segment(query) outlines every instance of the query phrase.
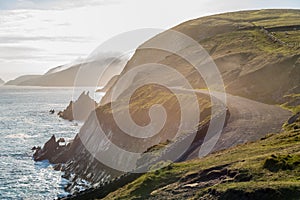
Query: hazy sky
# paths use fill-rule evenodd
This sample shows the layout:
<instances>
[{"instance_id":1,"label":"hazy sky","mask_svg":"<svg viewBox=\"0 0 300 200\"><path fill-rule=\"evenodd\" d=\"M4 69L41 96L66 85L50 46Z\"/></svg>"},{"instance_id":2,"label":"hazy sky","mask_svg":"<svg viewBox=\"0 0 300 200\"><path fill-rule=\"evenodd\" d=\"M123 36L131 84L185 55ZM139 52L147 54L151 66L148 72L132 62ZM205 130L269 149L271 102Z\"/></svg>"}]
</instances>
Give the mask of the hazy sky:
<instances>
[{"instance_id":1,"label":"hazy sky","mask_svg":"<svg viewBox=\"0 0 300 200\"><path fill-rule=\"evenodd\" d=\"M0 77L6 81L24 74L41 74L45 72L50 68L70 62L79 58L84 58L96 48L102 42L117 34L128 31L140 28L161 28L166 29L176 25L187 20L211 14L232 11L263 8L300 8L300 0L239 0L168 0L0 0Z\"/></svg>"}]
</instances>

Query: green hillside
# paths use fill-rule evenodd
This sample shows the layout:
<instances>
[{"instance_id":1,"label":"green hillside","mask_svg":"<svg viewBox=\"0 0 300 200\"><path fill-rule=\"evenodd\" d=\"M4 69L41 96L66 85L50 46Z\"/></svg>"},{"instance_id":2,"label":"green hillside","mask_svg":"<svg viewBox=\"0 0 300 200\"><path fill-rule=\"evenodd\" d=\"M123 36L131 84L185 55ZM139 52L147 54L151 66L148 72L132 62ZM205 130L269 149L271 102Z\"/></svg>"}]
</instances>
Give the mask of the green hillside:
<instances>
[{"instance_id":1,"label":"green hillside","mask_svg":"<svg viewBox=\"0 0 300 200\"><path fill-rule=\"evenodd\" d=\"M287 126L283 132L279 134L270 134L259 141L235 147L230 149L215 153L204 158L181 163L172 164L164 169L148 173L122 188L109 195L103 199L206 199L231 199L235 200L244 199L299 199L300 193L300 117L297 121Z\"/></svg>"},{"instance_id":2,"label":"green hillside","mask_svg":"<svg viewBox=\"0 0 300 200\"><path fill-rule=\"evenodd\" d=\"M201 18L188 21L177 26L172 29L185 34L191 37L206 49L217 65L224 81L227 92L236 95L271 104L284 102L283 96L294 93L300 93L300 89L299 85L300 81L300 39L300 10L260 10L258 11L247 11L221 14ZM160 34L141 45L127 64L124 69L119 78L128 71L140 65L148 63L159 63L172 67L182 74L190 83L195 88L206 88L202 78L192 65L183 59L172 53L167 53L157 49L145 49L144 47L153 44L158 41L162 43ZM194 62L199 64L202 58L198 56L194 46L187 47L182 47L181 52L191 56L195 55ZM179 81L173 74L161 76L162 83L170 83L174 85L178 85ZM148 79L147 73L138 73L135 78L135 82ZM107 103L111 93L111 89L103 99L101 103ZM128 83L127 87L133 87L136 83Z\"/></svg>"}]
</instances>

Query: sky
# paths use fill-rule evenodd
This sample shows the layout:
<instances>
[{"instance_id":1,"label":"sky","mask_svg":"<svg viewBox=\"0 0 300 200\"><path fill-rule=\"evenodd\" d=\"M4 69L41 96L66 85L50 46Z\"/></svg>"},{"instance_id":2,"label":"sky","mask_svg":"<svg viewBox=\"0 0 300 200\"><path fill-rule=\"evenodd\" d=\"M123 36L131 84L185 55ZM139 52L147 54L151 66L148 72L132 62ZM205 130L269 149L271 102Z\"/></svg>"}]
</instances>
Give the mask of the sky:
<instances>
[{"instance_id":1,"label":"sky","mask_svg":"<svg viewBox=\"0 0 300 200\"><path fill-rule=\"evenodd\" d=\"M168 29L185 21L203 16L231 11L246 10L266 8L289 8L300 9L300 0L245 0L241 1L233 0L139 0L0 0L0 78L6 81L13 79L21 75L30 74L42 74L51 68L85 58L99 45L113 36L129 31L141 28L151 28Z\"/></svg>"}]
</instances>

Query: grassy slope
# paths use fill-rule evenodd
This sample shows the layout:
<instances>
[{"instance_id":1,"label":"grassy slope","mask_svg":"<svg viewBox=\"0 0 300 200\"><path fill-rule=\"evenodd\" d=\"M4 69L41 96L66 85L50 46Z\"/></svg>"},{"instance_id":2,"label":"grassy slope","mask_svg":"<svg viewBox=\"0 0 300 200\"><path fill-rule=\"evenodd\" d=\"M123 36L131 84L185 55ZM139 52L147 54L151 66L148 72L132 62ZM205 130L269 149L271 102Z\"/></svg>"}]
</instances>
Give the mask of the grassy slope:
<instances>
[{"instance_id":1,"label":"grassy slope","mask_svg":"<svg viewBox=\"0 0 300 200\"><path fill-rule=\"evenodd\" d=\"M289 110L295 114L299 112L300 112L300 94L289 94L291 95L286 95L285 98L286 98L286 102L281 105L284 108L288 110Z\"/></svg>"},{"instance_id":2,"label":"grassy slope","mask_svg":"<svg viewBox=\"0 0 300 200\"><path fill-rule=\"evenodd\" d=\"M166 168L153 172L147 173L138 179L106 197L105 199L201 199L243 199L241 198L249 199L253 198L268 199L272 198L275 199L296 199L300 197L300 131L299 127L300 123L300 118L298 121L287 128L281 134L271 134L267 137L256 142L243 145L219 152L215 153L204 158L181 163L172 164Z\"/></svg>"},{"instance_id":3,"label":"grassy slope","mask_svg":"<svg viewBox=\"0 0 300 200\"><path fill-rule=\"evenodd\" d=\"M272 35L279 40L285 42L285 45L273 41L260 27L270 28L294 25L299 25L299 11L293 10L262 10L253 12L243 12L223 14L210 17L216 21L217 27L221 23L233 23L233 25L243 27L250 27L254 28L218 34L200 41L199 42L202 46L210 52L214 49L211 55L216 62L223 76L226 86L226 90L230 93L243 96L260 101L268 103L273 103L284 102L282 98L284 94L299 92L299 88L295 88L295 85L299 84L300 78L292 74L300 74L299 67L300 43L300 31L285 31L271 32ZM197 20L199 25L204 22Z\"/></svg>"},{"instance_id":4,"label":"grassy slope","mask_svg":"<svg viewBox=\"0 0 300 200\"><path fill-rule=\"evenodd\" d=\"M270 28L295 25L300 25L299 20L300 14L300 10L261 10L257 11L252 11L229 13L205 17L188 21L177 26L172 29L183 33L191 37L195 40L207 50L216 63L221 73L224 80L227 92L271 104L283 102L282 96L294 93L299 93L300 88L296 87L300 81L299 75L300 55L300 30L277 31L273 33L274 37L281 41L285 42L285 44L272 40L265 32L261 30L261 27ZM193 87L198 88L206 87L203 83L202 79L193 67L181 59L174 55L167 55L157 50L147 50L139 49L127 64L123 72L120 77L126 72L140 64L156 62L164 64L172 67L181 73L190 82ZM171 74L162 76L162 81L166 82L170 82L176 86L177 82L176 78ZM188 47L181 50L189 55L197 55L194 47ZM147 75L140 74L135 80L147 80ZM111 93L110 89L103 99L104 104ZM195 62L200 63L201 60L195 56ZM149 40L146 44L151 42L154 40Z\"/></svg>"}]
</instances>

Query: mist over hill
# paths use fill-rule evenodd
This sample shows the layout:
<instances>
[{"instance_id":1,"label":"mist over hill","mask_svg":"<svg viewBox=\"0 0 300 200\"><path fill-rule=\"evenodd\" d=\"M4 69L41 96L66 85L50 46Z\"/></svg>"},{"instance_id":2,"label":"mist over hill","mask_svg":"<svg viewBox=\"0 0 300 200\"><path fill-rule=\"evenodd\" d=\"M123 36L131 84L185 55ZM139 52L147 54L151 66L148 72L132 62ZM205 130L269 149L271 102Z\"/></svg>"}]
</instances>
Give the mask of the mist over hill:
<instances>
[{"instance_id":1,"label":"mist over hill","mask_svg":"<svg viewBox=\"0 0 300 200\"><path fill-rule=\"evenodd\" d=\"M79 61L69 64L61 66L56 67L49 70L43 75L27 75L19 77L14 80L6 82L6 85L29 86L60 87L85 86L103 86L113 77L121 72L127 60L123 59L119 59L114 57L108 57L102 59L86 61ZM98 76L102 76L101 82L97 83L93 80L98 80Z\"/></svg>"},{"instance_id":2,"label":"mist over hill","mask_svg":"<svg viewBox=\"0 0 300 200\"><path fill-rule=\"evenodd\" d=\"M3 85L5 83L0 77L0 85Z\"/></svg>"}]
</instances>

